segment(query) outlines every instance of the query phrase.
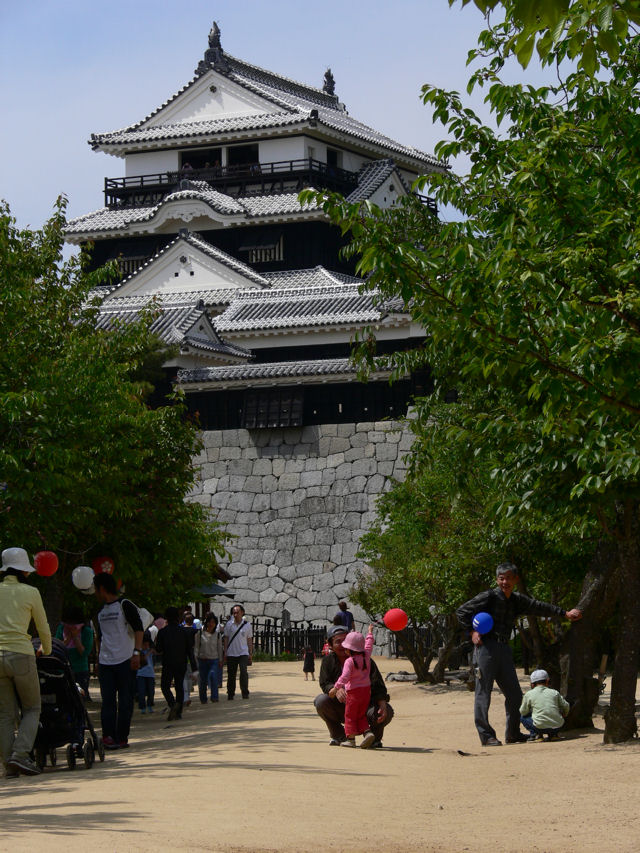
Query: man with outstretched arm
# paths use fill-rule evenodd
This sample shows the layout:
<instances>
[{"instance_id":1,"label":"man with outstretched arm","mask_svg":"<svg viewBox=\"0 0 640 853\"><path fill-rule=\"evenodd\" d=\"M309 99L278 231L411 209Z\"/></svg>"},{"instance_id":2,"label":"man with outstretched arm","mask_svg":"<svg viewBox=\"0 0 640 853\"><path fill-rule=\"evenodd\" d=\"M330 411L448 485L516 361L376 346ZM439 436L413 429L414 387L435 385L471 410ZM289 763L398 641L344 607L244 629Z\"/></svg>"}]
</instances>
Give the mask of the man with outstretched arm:
<instances>
[{"instance_id":1,"label":"man with outstretched arm","mask_svg":"<svg viewBox=\"0 0 640 853\"><path fill-rule=\"evenodd\" d=\"M528 738L520 731L520 715L519 711L522 695L515 668L512 651L509 642L517 618L522 615L551 616L577 621L583 616L578 608L567 611L560 607L533 599L514 591L518 578L518 570L514 564L506 562L498 565L496 571L497 587L481 593L458 608L456 612L459 622L469 635L474 646L473 661L476 675L474 713L476 726L482 744L486 746L498 746L502 745L488 719L488 715L494 681L498 684L505 697L506 724L505 743L527 742ZM473 627L473 617L480 612L489 613L493 619L493 629L481 636Z\"/></svg>"}]
</instances>

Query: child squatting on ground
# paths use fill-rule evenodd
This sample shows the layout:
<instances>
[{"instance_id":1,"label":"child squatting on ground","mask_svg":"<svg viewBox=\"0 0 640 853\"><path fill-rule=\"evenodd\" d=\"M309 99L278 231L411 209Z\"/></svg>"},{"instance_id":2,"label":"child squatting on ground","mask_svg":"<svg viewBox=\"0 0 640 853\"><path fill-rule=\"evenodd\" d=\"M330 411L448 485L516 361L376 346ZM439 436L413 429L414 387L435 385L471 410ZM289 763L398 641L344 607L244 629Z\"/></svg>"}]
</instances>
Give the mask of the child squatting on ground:
<instances>
[{"instance_id":1,"label":"child squatting on ground","mask_svg":"<svg viewBox=\"0 0 640 853\"><path fill-rule=\"evenodd\" d=\"M349 656L345 662L340 677L329 692L330 697L335 697L338 689L343 688L346 692L345 717L344 723L346 738L340 745L347 747L356 747L355 736L362 734L363 738L360 747L367 750L374 743L375 737L370 729L366 714L369 705L371 692L370 671L370 660L374 643L373 626L370 624L366 639L358 632L350 632L343 641L342 648L348 650Z\"/></svg>"},{"instance_id":2,"label":"child squatting on ground","mask_svg":"<svg viewBox=\"0 0 640 853\"><path fill-rule=\"evenodd\" d=\"M529 742L543 741L543 735L547 734L547 740L554 740L558 738L558 733L564 724L564 720L570 709L570 705L556 690L549 688L549 674L544 670L536 670L530 675L532 689L524 695L520 710L521 722L530 733Z\"/></svg>"}]
</instances>

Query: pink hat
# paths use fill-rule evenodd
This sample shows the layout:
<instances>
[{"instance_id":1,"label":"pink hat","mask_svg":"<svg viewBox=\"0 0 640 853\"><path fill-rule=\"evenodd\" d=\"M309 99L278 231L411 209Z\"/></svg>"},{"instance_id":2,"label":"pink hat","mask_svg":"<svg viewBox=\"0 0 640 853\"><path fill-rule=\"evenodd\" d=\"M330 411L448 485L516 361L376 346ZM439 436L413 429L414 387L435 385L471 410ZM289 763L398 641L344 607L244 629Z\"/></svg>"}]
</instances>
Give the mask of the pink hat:
<instances>
[{"instance_id":1,"label":"pink hat","mask_svg":"<svg viewBox=\"0 0 640 853\"><path fill-rule=\"evenodd\" d=\"M342 641L342 647L355 652L364 652L365 648L365 639L361 633L353 631L347 634L346 638Z\"/></svg>"}]
</instances>

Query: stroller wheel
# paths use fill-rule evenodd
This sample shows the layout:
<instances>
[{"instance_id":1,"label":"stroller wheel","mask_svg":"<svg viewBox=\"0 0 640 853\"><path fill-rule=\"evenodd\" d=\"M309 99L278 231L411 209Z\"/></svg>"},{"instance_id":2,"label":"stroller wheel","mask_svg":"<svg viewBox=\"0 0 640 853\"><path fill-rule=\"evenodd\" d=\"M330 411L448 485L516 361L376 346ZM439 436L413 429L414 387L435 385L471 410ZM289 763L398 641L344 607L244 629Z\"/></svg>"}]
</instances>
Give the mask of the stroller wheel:
<instances>
[{"instance_id":1,"label":"stroller wheel","mask_svg":"<svg viewBox=\"0 0 640 853\"><path fill-rule=\"evenodd\" d=\"M105 749L102 737L97 737L97 752L100 762L104 762L105 758Z\"/></svg>"},{"instance_id":2,"label":"stroller wheel","mask_svg":"<svg viewBox=\"0 0 640 853\"><path fill-rule=\"evenodd\" d=\"M91 768L94 762L95 758L95 754L93 744L90 739L84 742L83 753L84 761L86 768Z\"/></svg>"},{"instance_id":3,"label":"stroller wheel","mask_svg":"<svg viewBox=\"0 0 640 853\"><path fill-rule=\"evenodd\" d=\"M52 748L49 753L49 761L52 767L56 766L57 762L57 756L56 749Z\"/></svg>"},{"instance_id":4,"label":"stroller wheel","mask_svg":"<svg viewBox=\"0 0 640 853\"><path fill-rule=\"evenodd\" d=\"M69 770L74 770L76 766L76 759L75 750L74 746L71 744L66 747L66 757L67 763Z\"/></svg>"},{"instance_id":5,"label":"stroller wheel","mask_svg":"<svg viewBox=\"0 0 640 853\"><path fill-rule=\"evenodd\" d=\"M38 747L35 751L35 762L38 767L42 770L46 767L46 760L47 756L45 751L43 747Z\"/></svg>"}]
</instances>

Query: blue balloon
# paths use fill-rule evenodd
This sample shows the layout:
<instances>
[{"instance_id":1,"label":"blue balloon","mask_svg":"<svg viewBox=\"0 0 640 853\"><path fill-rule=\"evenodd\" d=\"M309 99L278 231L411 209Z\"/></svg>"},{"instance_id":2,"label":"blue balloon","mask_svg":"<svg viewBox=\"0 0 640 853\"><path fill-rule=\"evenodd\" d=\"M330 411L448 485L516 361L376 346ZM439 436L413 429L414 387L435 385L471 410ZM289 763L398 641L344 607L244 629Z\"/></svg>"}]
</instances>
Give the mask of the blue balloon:
<instances>
[{"instance_id":1,"label":"blue balloon","mask_svg":"<svg viewBox=\"0 0 640 853\"><path fill-rule=\"evenodd\" d=\"M472 623L474 630L481 634L485 634L491 631L493 627L493 619L490 613L480 612L473 617Z\"/></svg>"}]
</instances>

